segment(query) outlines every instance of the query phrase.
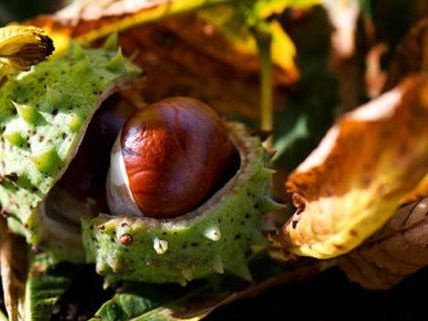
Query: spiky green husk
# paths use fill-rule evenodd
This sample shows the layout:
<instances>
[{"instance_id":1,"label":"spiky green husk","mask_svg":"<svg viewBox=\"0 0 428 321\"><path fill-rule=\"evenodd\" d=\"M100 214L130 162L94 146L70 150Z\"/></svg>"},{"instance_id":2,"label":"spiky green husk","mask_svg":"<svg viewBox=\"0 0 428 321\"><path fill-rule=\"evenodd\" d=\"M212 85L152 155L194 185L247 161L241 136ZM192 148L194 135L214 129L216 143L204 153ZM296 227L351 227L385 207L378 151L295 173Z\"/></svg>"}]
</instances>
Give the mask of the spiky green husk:
<instances>
[{"instance_id":1,"label":"spiky green husk","mask_svg":"<svg viewBox=\"0 0 428 321\"><path fill-rule=\"evenodd\" d=\"M2 134L0 140L0 191L1 213L8 218L8 225L16 232L24 235L29 243L38 244L49 247L59 258L63 257L69 260L78 260L85 257L78 237L73 249L61 250L69 240L52 238L51 224L57 223L48 221L40 212L40 206L48 193L74 156L89 121L101 102L115 87L140 74L140 69L123 59L120 52L101 49L84 49L75 45L66 55L34 66L29 72L21 73L7 81L0 89L0 129ZM67 239L67 233L59 231L58 235L63 234ZM68 233L76 233L72 229Z\"/></svg>"},{"instance_id":2,"label":"spiky green husk","mask_svg":"<svg viewBox=\"0 0 428 321\"><path fill-rule=\"evenodd\" d=\"M273 171L265 167L265 154L259 138L250 136L242 125L230 124L231 137L241 152L241 165L237 174L206 203L193 212L177 218L160 220L147 217L136 218L132 217L101 215L93 219L83 219L83 238L89 261L96 263L97 272L113 280L130 280L160 283L167 282L177 282L183 284L192 279L204 277L210 274L228 272L246 279L251 279L247 264L252 245L263 245L265 239L260 231L262 214L278 207L269 198L269 179Z\"/></svg>"},{"instance_id":3,"label":"spiky green husk","mask_svg":"<svg viewBox=\"0 0 428 321\"><path fill-rule=\"evenodd\" d=\"M126 80L139 75L141 70L125 60L120 51L111 51L107 49L84 49L76 46L64 56L36 66L29 72L20 74L6 82L0 89L0 126L2 133L0 144L0 198L3 215L7 216L9 227L26 237L29 243L40 245L54 254L57 260L80 261L87 254L87 261L96 263L97 271L112 280L132 280L162 283L167 282L185 283L192 279L207 276L215 272L220 273L229 272L250 280L247 262L252 246L264 244L265 240L260 231L262 213L278 208L269 198L269 181L272 171L265 167L266 156L259 139L248 134L243 125L229 123L231 138L241 153L241 165L237 174L207 202L195 211L174 219L162 220L107 215L103 214L93 219L82 219L82 228L69 222L63 217L50 217L44 213L42 205L49 192L65 170L76 152L90 120L104 98ZM82 238L82 233L86 254L82 245Z\"/></svg>"}]
</instances>

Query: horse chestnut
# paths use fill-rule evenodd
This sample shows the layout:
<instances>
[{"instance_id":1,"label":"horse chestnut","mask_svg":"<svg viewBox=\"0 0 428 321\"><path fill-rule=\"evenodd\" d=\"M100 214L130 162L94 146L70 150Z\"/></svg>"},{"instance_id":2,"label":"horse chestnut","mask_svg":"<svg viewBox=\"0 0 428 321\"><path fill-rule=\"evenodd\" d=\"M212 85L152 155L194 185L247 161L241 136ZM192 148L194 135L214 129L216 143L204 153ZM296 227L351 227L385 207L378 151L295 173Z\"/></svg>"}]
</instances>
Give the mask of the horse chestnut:
<instances>
[{"instance_id":1,"label":"horse chestnut","mask_svg":"<svg viewBox=\"0 0 428 321\"><path fill-rule=\"evenodd\" d=\"M117 139L112 152L111 163L107 187L109 206L113 213L120 214L141 215L158 218L172 218L183 214L196 208L205 201L228 180L232 177L239 167L239 153L229 138L227 129L223 120L206 104L191 98L177 97L166 99L148 106L134 114L125 124Z\"/></svg>"}]
</instances>

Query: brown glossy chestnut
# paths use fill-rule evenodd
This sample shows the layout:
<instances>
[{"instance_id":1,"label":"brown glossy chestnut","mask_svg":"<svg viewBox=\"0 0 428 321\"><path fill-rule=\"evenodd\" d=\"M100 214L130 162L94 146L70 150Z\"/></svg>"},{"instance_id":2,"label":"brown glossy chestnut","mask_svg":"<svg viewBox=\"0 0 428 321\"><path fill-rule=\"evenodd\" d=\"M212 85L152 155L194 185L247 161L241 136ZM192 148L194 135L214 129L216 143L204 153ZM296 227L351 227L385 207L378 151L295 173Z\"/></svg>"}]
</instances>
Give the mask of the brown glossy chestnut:
<instances>
[{"instance_id":1,"label":"brown glossy chestnut","mask_svg":"<svg viewBox=\"0 0 428 321\"><path fill-rule=\"evenodd\" d=\"M120 146L128 180L128 186L136 205L143 215L158 218L169 218L178 216L194 209L215 193L236 171L239 166L239 153L229 138L227 128L223 119L213 110L205 104L195 99L184 97L174 97L149 105L136 113L125 123L120 136Z\"/></svg>"}]
</instances>

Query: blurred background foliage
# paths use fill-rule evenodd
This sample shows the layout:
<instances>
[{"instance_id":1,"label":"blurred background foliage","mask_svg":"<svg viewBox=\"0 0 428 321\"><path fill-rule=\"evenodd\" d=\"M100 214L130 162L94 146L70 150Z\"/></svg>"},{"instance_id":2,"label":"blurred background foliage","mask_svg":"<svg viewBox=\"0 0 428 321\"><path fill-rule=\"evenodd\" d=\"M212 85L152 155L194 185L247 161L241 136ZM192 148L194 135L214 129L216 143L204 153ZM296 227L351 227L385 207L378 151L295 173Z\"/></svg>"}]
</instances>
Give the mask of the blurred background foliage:
<instances>
[{"instance_id":1,"label":"blurred background foliage","mask_svg":"<svg viewBox=\"0 0 428 321\"><path fill-rule=\"evenodd\" d=\"M48 13L53 12L62 7L70 1L50 0L2 0L0 3L0 23L3 24L7 23L11 21L21 21L32 17L38 14L43 13Z\"/></svg>"}]
</instances>

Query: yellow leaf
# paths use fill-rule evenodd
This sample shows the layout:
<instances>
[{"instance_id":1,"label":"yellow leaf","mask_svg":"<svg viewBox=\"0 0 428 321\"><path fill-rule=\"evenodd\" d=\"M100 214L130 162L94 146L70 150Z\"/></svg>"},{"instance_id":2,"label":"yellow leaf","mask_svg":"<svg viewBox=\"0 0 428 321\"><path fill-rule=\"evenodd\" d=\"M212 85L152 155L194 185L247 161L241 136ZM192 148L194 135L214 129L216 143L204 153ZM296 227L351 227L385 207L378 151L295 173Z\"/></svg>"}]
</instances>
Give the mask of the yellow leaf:
<instances>
[{"instance_id":1,"label":"yellow leaf","mask_svg":"<svg viewBox=\"0 0 428 321\"><path fill-rule=\"evenodd\" d=\"M236 50L242 52L242 53L253 54L257 52L257 46L253 36L242 22L235 19L234 11L232 7L228 6L219 6L199 11L198 15L208 22L215 26L216 30L222 34Z\"/></svg>"},{"instance_id":2,"label":"yellow leaf","mask_svg":"<svg viewBox=\"0 0 428 321\"><path fill-rule=\"evenodd\" d=\"M298 210L283 228L283 234L280 238L283 245L296 254L324 259L334 257L348 252L356 247L389 219L408 194L419 184L428 171L428 83L428 79L425 75L408 79L399 86L375 100L343 116L324 138L319 146L297 169L290 177L287 183L289 191L294 193L294 200Z\"/></svg>"},{"instance_id":3,"label":"yellow leaf","mask_svg":"<svg viewBox=\"0 0 428 321\"><path fill-rule=\"evenodd\" d=\"M52 41L45 33L42 29L30 26L8 26L6 27L0 28L0 66L2 74L7 74L22 70L28 70L31 66L39 63L47 58L54 50Z\"/></svg>"},{"instance_id":4,"label":"yellow leaf","mask_svg":"<svg viewBox=\"0 0 428 321\"><path fill-rule=\"evenodd\" d=\"M307 8L321 3L321 0L275 0L267 1L259 0L255 6L255 10L260 18L266 18L270 16L275 13L280 13L284 10L289 7L302 8Z\"/></svg>"},{"instance_id":5,"label":"yellow leaf","mask_svg":"<svg viewBox=\"0 0 428 321\"><path fill-rule=\"evenodd\" d=\"M403 204L419 200L424 197L428 196L428 175L425 175L421 182L417 185L415 189L413 190L403 198Z\"/></svg>"},{"instance_id":6,"label":"yellow leaf","mask_svg":"<svg viewBox=\"0 0 428 321\"><path fill-rule=\"evenodd\" d=\"M281 26L278 21L272 21L270 24L272 35L272 47L271 49L273 62L284 70L288 72L289 77L292 79L296 79L298 76L298 71L294 63L294 59L296 54L296 50L294 45L292 41L285 32Z\"/></svg>"},{"instance_id":7,"label":"yellow leaf","mask_svg":"<svg viewBox=\"0 0 428 321\"><path fill-rule=\"evenodd\" d=\"M39 16L27 23L43 27L54 40L55 47L57 48L57 53L63 52L70 44L70 38L81 43L90 43L94 41L105 37L112 33L122 31L133 27L162 19L174 15L200 8L200 7L224 3L231 0L156 0L152 1L148 0L136 1L117 0L111 1L90 0L86 1L75 2L51 16Z\"/></svg>"},{"instance_id":8,"label":"yellow leaf","mask_svg":"<svg viewBox=\"0 0 428 321\"><path fill-rule=\"evenodd\" d=\"M256 41L243 20L237 19L232 6L220 5L231 1L229 0L198 0L194 1L180 0L168 1L170 0L141 1L128 4L123 0L109 1L105 4L92 0L93 1L77 2L50 16L40 16L27 23L41 26L55 42L56 54L60 54L69 47L72 39L81 43L89 43L113 33L163 19L179 13L190 11L196 9L199 17L215 27L217 37L223 37L225 42L229 49L228 53L234 52L237 57L248 57L248 59L241 59L241 65L244 60L249 60L249 69L258 69L258 62L253 63L258 57ZM277 21L270 22L273 40L272 50L275 78L280 84L288 84L296 81L298 77L297 69L294 64L295 48L293 43ZM265 14L274 12L294 3L295 1L262 1L255 6L262 12L260 18ZM316 2L312 0L300 0L296 2L300 7L304 2L308 6ZM226 57L218 57L222 48L217 48L217 57L223 60L228 61L230 56ZM176 18L163 20L165 23ZM209 34L204 36L209 39Z\"/></svg>"},{"instance_id":9,"label":"yellow leaf","mask_svg":"<svg viewBox=\"0 0 428 321\"><path fill-rule=\"evenodd\" d=\"M258 53L257 43L253 35L250 31L248 27L243 24L242 21L237 20L231 7L223 6L203 10L197 14L204 19L215 26L217 32L227 39L228 46L233 48L236 52L236 56L244 55L257 57ZM283 79L279 82L290 83L296 81L298 77L298 71L294 63L294 59L296 52L295 46L292 41L285 32L278 21L273 21L268 24L272 37L272 60L277 70L277 78Z\"/></svg>"},{"instance_id":10,"label":"yellow leaf","mask_svg":"<svg viewBox=\"0 0 428 321\"><path fill-rule=\"evenodd\" d=\"M82 43L102 38L113 31L119 31L118 39L125 55L134 56L134 62L142 67L147 72L148 80L144 88L144 96L147 101L155 101L173 95L191 95L207 102L218 109L221 113L255 119L259 117L260 94L258 81L260 70L260 63L255 41L247 26L241 21L230 19L231 8L223 4L231 0L200 0L196 1L144 0L139 1L115 0L90 0L78 2L54 14L37 17L27 23L42 27L53 39L59 55L69 46L72 39ZM295 49L275 50L279 53L275 59L278 63L273 68L273 87L280 88L296 81L296 72L292 67L285 69L292 58L286 56ZM210 16L218 21L214 23L207 19L200 7L206 5L213 9L218 8L219 15ZM285 100L285 91L278 89L275 93L275 105L282 106ZM227 22L229 30L237 30L235 34L226 32L220 26ZM193 8L199 10L184 14L178 14ZM284 35L276 38L281 39L288 36ZM280 44L285 41L273 41Z\"/></svg>"}]
</instances>

